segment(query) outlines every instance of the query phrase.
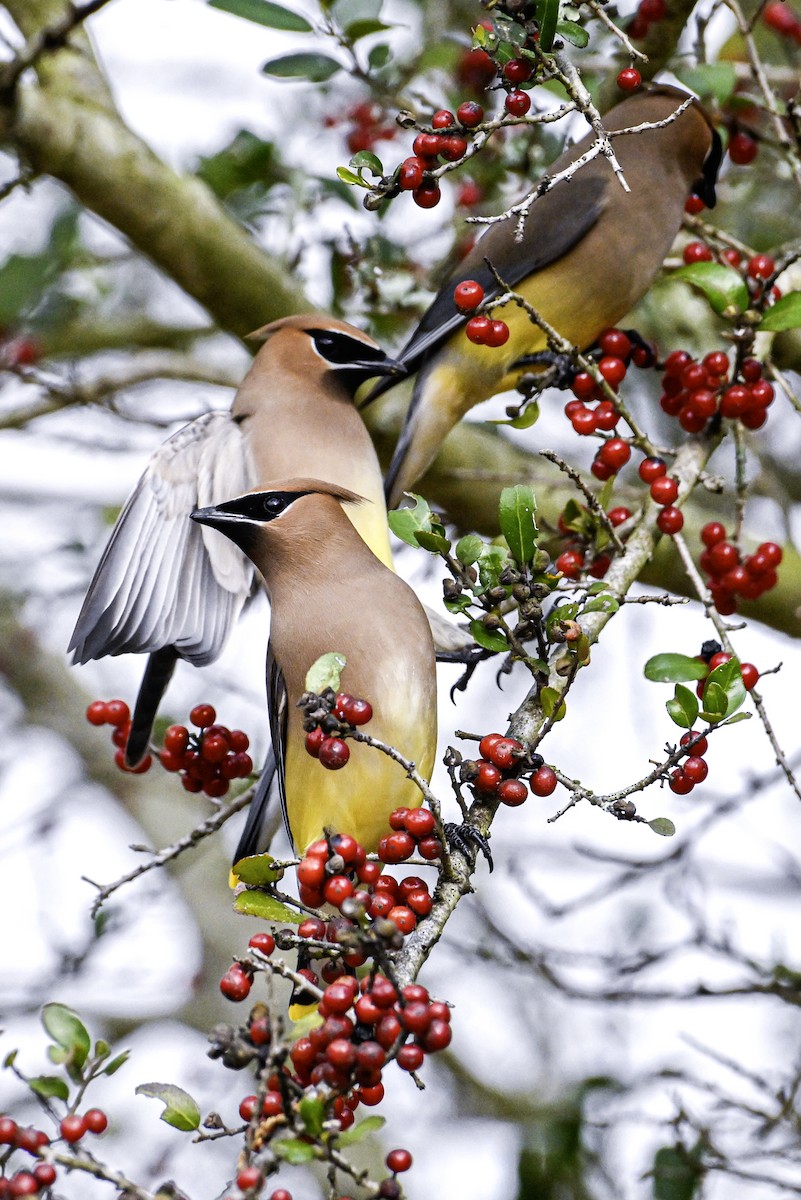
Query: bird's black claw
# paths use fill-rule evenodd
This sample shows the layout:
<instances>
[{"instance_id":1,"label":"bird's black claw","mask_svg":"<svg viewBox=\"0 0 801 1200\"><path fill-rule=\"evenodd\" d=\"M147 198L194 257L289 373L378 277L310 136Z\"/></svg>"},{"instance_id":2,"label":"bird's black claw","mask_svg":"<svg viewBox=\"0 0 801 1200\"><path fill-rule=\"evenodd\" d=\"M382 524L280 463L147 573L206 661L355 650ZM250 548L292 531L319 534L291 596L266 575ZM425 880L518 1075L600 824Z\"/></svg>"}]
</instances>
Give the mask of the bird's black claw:
<instances>
[{"instance_id":1,"label":"bird's black claw","mask_svg":"<svg viewBox=\"0 0 801 1200\"><path fill-rule=\"evenodd\" d=\"M544 350L533 354L523 356L512 364L511 371L529 367L547 367L552 369L554 374L548 385L563 389L569 387L576 372L576 367L568 355L548 350Z\"/></svg>"},{"instance_id":2,"label":"bird's black claw","mask_svg":"<svg viewBox=\"0 0 801 1200\"><path fill-rule=\"evenodd\" d=\"M465 691L478 663L491 656L493 652L487 650L477 645L474 645L463 650L450 652L437 652L437 662L448 663L460 663L465 665L465 670L450 689L450 698L453 703L455 693Z\"/></svg>"},{"instance_id":3,"label":"bird's black claw","mask_svg":"<svg viewBox=\"0 0 801 1200\"><path fill-rule=\"evenodd\" d=\"M494 870L494 864L489 845L489 840L471 825L448 822L442 827L449 846L462 854L474 863L478 850L482 853L487 861L490 873Z\"/></svg>"}]
</instances>

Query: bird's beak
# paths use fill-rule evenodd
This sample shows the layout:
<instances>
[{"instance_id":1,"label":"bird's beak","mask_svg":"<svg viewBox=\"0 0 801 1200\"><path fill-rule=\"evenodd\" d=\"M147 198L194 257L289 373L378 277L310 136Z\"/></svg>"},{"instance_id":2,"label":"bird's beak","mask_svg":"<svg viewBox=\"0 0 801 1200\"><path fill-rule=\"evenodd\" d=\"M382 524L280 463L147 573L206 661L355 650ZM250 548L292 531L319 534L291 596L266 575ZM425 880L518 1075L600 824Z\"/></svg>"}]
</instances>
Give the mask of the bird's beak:
<instances>
[{"instance_id":1,"label":"bird's beak","mask_svg":"<svg viewBox=\"0 0 801 1200\"><path fill-rule=\"evenodd\" d=\"M232 525L253 523L243 515L227 511L219 507L210 506L197 509L190 513L191 519L196 522L217 529L224 531Z\"/></svg>"},{"instance_id":2,"label":"bird's beak","mask_svg":"<svg viewBox=\"0 0 801 1200\"><path fill-rule=\"evenodd\" d=\"M716 130L713 130L712 145L703 164L702 176L694 184L693 190L703 201L707 208L712 209L716 204L716 182L723 155L722 141Z\"/></svg>"},{"instance_id":3,"label":"bird's beak","mask_svg":"<svg viewBox=\"0 0 801 1200\"><path fill-rule=\"evenodd\" d=\"M382 359L355 361L347 365L349 369L363 370L367 378L378 376L403 376L406 372L404 366L397 360L386 357Z\"/></svg>"},{"instance_id":4,"label":"bird's beak","mask_svg":"<svg viewBox=\"0 0 801 1200\"><path fill-rule=\"evenodd\" d=\"M366 368L365 381L378 377L383 377L380 382L376 383L363 398L359 397L357 401L357 407L361 411L368 407L376 399L394 386L398 382L408 376L408 367L398 360L389 358L385 358L384 360L367 364L357 364Z\"/></svg>"}]
</instances>

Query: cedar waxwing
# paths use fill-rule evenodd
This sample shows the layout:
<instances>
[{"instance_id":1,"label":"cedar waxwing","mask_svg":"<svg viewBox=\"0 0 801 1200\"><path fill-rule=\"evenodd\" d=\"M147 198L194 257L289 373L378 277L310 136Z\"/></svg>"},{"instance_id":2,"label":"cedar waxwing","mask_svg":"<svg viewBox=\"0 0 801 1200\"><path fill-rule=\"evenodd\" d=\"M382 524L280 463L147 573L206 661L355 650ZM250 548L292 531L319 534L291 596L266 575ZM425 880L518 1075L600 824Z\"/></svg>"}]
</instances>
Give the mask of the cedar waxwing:
<instances>
[{"instance_id":1,"label":"cedar waxwing","mask_svg":"<svg viewBox=\"0 0 801 1200\"><path fill-rule=\"evenodd\" d=\"M179 656L200 667L214 660L254 586L253 565L225 538L188 520L191 511L291 474L320 479L359 493L365 502L347 509L352 522L383 564L392 564L380 467L370 437L352 401L355 391L364 380L397 369L370 337L349 325L319 313L276 320L253 335L264 342L236 395L230 413L208 413L179 430L156 451L118 519L84 601L69 647L76 663L123 653L148 653L150 657L136 703L125 757L131 766L145 755L157 710ZM468 644L464 633L435 614L438 646L453 651Z\"/></svg>"},{"instance_id":2,"label":"cedar waxwing","mask_svg":"<svg viewBox=\"0 0 801 1200\"><path fill-rule=\"evenodd\" d=\"M399 750L428 781L433 768L436 749L436 689L434 644L426 614L411 588L383 563L357 534L345 513L362 502L353 492L317 480L297 478L192 513L193 520L226 534L251 560L262 575L271 605L271 623L267 662L267 685L271 736L283 812L290 837L299 854L328 829L351 834L370 852L387 832L389 814L399 806L418 807L423 797L399 764L378 750L349 740L350 759L342 770L330 771L306 751L302 712L298 705L309 669L325 652L342 652L347 662L342 674L342 689L371 703L374 715L363 730ZM260 848L255 844L241 846L238 857Z\"/></svg>"},{"instance_id":3,"label":"cedar waxwing","mask_svg":"<svg viewBox=\"0 0 801 1200\"><path fill-rule=\"evenodd\" d=\"M466 338L463 327L469 316L455 308L454 285L470 278L481 283L488 299L500 291L484 260L488 259L508 285L518 291L559 334L584 350L606 329L616 324L645 293L659 271L681 225L686 197L694 189L711 208L715 202L714 185L721 154L720 140L701 106L694 100L678 118L664 127L613 138L613 147L631 191L626 193L602 154L580 167L572 178L543 193L533 202L525 221L522 240L516 240L517 217L491 225L442 288L398 358L408 374L418 371L412 399L386 482L389 506L393 508L431 463L449 430L476 404L514 385L527 366L518 360L546 349L546 337L521 308L511 303L497 312L509 326L510 338L502 347L477 346ZM661 84L623 101L609 112L602 123L610 131L666 120L689 96L684 90ZM595 138L593 131L553 162L545 179L557 175L587 151ZM395 384L389 379L375 386L367 402Z\"/></svg>"}]
</instances>

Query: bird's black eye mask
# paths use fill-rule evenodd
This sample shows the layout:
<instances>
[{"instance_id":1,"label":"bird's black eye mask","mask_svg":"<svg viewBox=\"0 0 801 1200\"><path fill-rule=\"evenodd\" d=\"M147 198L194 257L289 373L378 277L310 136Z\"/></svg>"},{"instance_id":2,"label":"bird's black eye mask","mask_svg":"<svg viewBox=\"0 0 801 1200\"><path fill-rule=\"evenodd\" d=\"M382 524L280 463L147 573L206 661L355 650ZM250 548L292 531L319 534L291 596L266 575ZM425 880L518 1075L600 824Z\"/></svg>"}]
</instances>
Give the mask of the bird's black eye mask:
<instances>
[{"instance_id":1,"label":"bird's black eye mask","mask_svg":"<svg viewBox=\"0 0 801 1200\"><path fill-rule=\"evenodd\" d=\"M311 494L307 492L273 491L274 492L252 493L218 505L218 511L262 523L273 520L280 515L295 501L302 496Z\"/></svg>"},{"instance_id":2,"label":"bird's black eye mask","mask_svg":"<svg viewBox=\"0 0 801 1200\"><path fill-rule=\"evenodd\" d=\"M379 347L372 346L339 330L323 329L309 329L308 333L321 357L335 367L359 366L384 362L386 355Z\"/></svg>"}]
</instances>

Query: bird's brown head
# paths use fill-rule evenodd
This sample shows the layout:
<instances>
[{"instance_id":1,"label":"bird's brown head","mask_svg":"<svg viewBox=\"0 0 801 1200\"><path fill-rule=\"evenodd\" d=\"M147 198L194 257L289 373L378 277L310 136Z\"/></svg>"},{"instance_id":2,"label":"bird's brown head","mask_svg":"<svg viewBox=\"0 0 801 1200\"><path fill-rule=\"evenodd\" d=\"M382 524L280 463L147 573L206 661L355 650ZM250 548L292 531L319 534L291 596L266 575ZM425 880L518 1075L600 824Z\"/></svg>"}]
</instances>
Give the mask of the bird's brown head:
<instances>
[{"instance_id":1,"label":"bird's brown head","mask_svg":"<svg viewBox=\"0 0 801 1200\"><path fill-rule=\"evenodd\" d=\"M352 398L360 386L368 379L395 374L401 371L396 361L388 357L372 338L352 325L322 313L309 313L284 318L265 326L249 335L251 339L263 343L256 359L271 371L304 375L314 379L324 375L330 384L342 387Z\"/></svg>"}]
</instances>

